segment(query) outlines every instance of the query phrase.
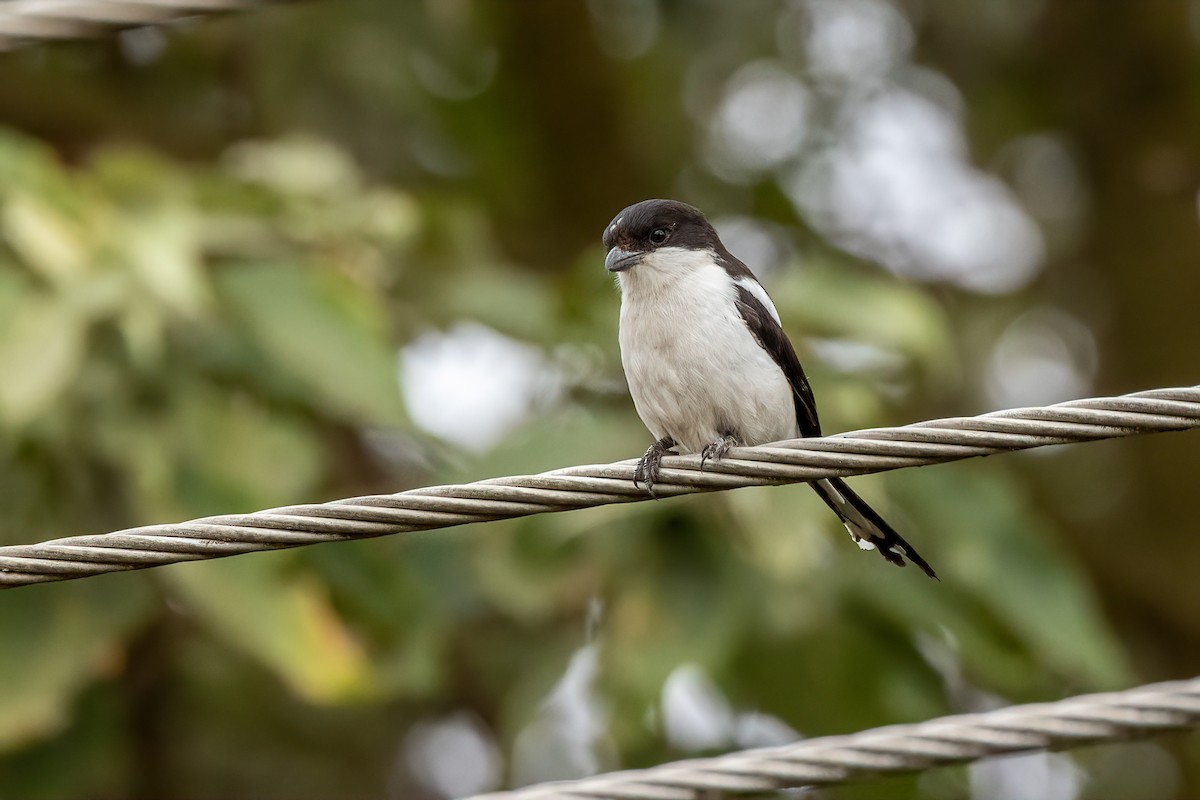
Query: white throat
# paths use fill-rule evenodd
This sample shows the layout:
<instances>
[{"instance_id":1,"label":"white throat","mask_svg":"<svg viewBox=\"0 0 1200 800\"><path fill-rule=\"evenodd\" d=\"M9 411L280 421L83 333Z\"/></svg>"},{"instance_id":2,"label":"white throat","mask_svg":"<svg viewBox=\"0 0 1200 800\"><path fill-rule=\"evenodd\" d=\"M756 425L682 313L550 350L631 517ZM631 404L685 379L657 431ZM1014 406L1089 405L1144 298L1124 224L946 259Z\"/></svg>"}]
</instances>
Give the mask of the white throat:
<instances>
[{"instance_id":1,"label":"white throat","mask_svg":"<svg viewBox=\"0 0 1200 800\"><path fill-rule=\"evenodd\" d=\"M645 294L655 294L676 288L682 283L700 279L707 279L714 269L723 275L724 271L717 263L715 253L710 250L699 250L674 247L663 247L646 254L637 265L627 271L618 273L618 282L624 295L638 296Z\"/></svg>"}]
</instances>

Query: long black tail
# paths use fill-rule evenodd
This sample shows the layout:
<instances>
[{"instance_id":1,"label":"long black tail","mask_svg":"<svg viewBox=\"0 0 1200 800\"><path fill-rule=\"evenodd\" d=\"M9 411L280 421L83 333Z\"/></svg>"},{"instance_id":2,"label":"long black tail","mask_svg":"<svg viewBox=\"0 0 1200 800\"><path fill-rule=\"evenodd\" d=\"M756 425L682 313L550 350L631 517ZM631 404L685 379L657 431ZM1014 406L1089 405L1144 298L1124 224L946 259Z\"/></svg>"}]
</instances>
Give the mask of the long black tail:
<instances>
[{"instance_id":1,"label":"long black tail","mask_svg":"<svg viewBox=\"0 0 1200 800\"><path fill-rule=\"evenodd\" d=\"M860 543L870 543L888 561L899 566L905 566L905 558L920 567L929 577L937 579L935 572L908 542L904 539L875 511L840 478L816 481L810 484L823 501L838 515L853 538Z\"/></svg>"}]
</instances>

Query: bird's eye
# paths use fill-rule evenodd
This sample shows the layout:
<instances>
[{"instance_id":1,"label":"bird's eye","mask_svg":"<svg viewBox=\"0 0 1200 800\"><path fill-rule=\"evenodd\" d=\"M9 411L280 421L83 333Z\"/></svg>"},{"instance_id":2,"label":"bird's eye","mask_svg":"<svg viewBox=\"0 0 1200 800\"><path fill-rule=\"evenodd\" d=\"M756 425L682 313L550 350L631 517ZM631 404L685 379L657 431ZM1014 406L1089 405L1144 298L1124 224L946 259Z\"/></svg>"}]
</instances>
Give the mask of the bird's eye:
<instances>
[{"instance_id":1,"label":"bird's eye","mask_svg":"<svg viewBox=\"0 0 1200 800\"><path fill-rule=\"evenodd\" d=\"M650 234L649 238L652 244L660 245L665 242L669 235L669 231L665 228L661 227L653 230Z\"/></svg>"}]
</instances>

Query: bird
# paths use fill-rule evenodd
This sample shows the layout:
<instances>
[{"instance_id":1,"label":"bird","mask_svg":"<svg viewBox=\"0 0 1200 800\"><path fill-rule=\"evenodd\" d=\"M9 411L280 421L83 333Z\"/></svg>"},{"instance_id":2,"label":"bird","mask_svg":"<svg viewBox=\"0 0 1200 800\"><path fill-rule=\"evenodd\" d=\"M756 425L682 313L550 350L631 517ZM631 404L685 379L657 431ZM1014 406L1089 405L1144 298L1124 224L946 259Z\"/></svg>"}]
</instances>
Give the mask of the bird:
<instances>
[{"instance_id":1,"label":"bird","mask_svg":"<svg viewBox=\"0 0 1200 800\"><path fill-rule=\"evenodd\" d=\"M701 454L701 467L726 455L731 448L822 434L813 391L772 300L751 270L728 250L702 212L689 204L669 199L650 199L629 206L617 214L602 234L606 269L615 275L621 296L618 337L622 364L638 416L656 439L636 465L633 483L652 494L662 459L668 452ZM889 562L903 567L908 559L935 580L937 575L921 555L841 478L827 478L809 484L840 519L856 543L864 550L875 549Z\"/></svg>"}]
</instances>

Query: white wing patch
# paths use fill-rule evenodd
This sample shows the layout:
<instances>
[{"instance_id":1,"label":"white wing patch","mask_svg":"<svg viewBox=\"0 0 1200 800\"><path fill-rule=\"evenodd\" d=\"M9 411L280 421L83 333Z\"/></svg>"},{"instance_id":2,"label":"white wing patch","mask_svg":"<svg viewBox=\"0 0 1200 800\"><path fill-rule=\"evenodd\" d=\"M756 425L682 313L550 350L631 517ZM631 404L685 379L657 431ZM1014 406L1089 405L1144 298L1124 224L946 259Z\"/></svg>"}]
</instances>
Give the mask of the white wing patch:
<instances>
[{"instance_id":1,"label":"white wing patch","mask_svg":"<svg viewBox=\"0 0 1200 800\"><path fill-rule=\"evenodd\" d=\"M781 325L781 319L770 297L760 283L752 278L737 278L735 283L748 291L758 299L768 311L777 324Z\"/></svg>"}]
</instances>

